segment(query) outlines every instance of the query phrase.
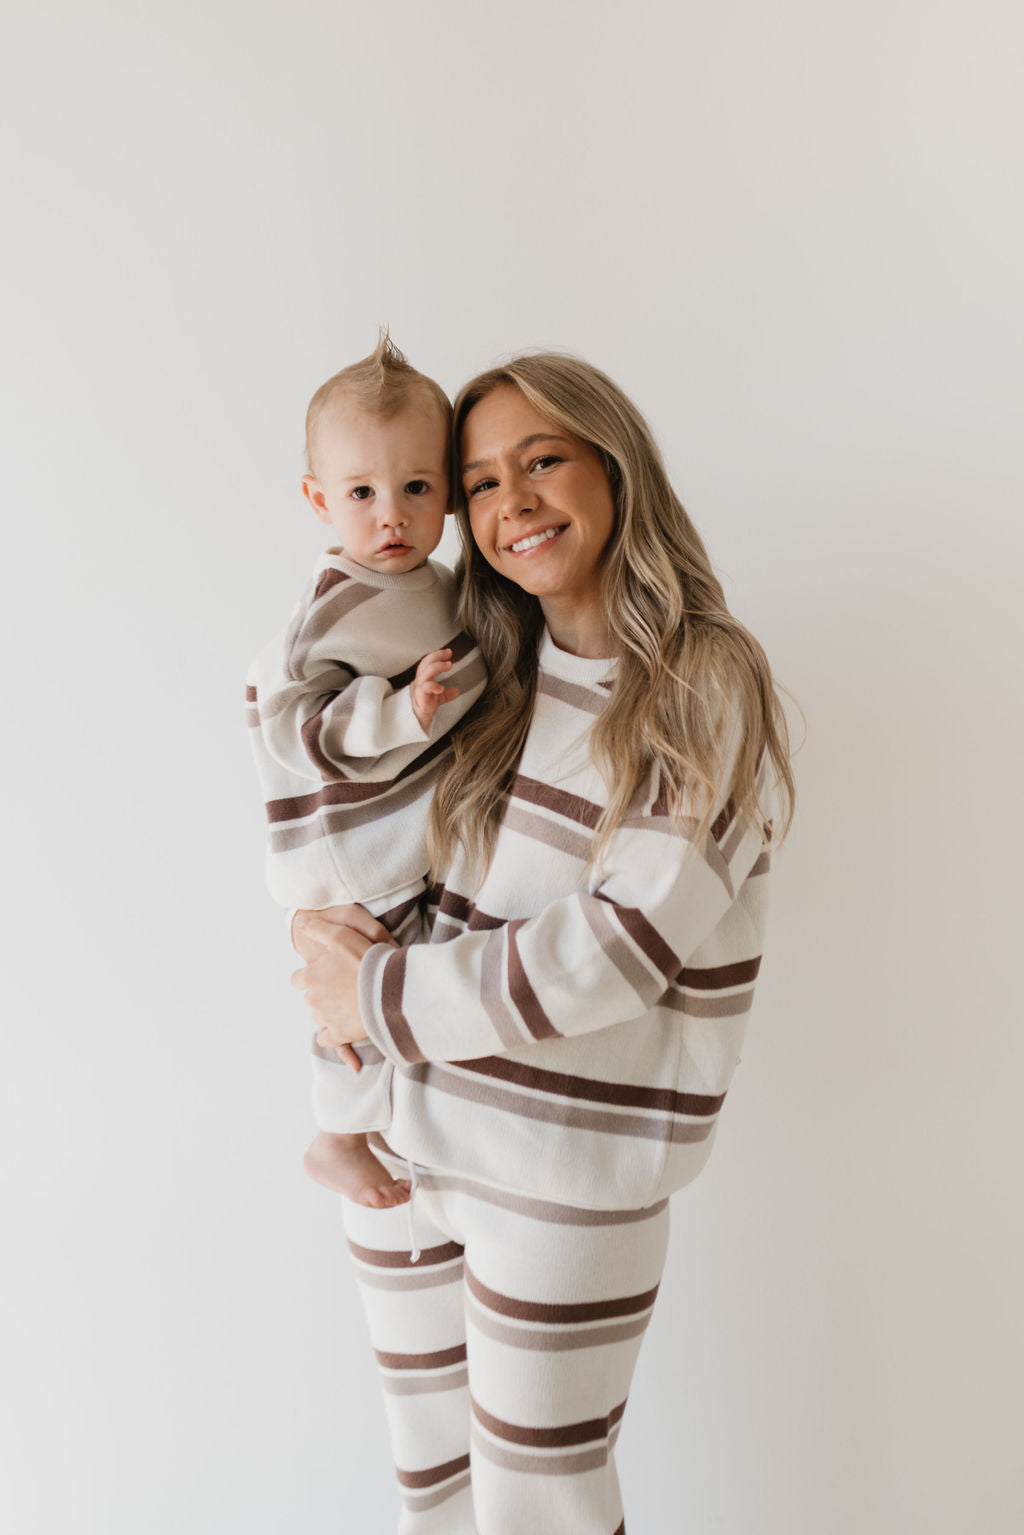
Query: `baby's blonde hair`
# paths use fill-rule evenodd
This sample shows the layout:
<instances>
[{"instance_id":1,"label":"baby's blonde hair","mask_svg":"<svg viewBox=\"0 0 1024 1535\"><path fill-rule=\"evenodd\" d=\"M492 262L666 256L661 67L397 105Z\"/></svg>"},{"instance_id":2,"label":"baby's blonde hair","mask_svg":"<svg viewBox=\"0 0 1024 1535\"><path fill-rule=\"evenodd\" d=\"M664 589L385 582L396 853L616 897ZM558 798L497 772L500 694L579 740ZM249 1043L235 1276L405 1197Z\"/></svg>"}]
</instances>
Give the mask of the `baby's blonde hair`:
<instances>
[{"instance_id":1,"label":"baby's blonde hair","mask_svg":"<svg viewBox=\"0 0 1024 1535\"><path fill-rule=\"evenodd\" d=\"M373 353L339 371L317 389L307 408L305 429L307 467L315 474L315 447L318 424L328 406L341 397L348 398L356 409L388 421L408 407L418 395L432 403L440 413L441 422L447 438L452 418L452 407L447 395L435 381L415 369L392 341L387 326L381 326Z\"/></svg>"}]
</instances>

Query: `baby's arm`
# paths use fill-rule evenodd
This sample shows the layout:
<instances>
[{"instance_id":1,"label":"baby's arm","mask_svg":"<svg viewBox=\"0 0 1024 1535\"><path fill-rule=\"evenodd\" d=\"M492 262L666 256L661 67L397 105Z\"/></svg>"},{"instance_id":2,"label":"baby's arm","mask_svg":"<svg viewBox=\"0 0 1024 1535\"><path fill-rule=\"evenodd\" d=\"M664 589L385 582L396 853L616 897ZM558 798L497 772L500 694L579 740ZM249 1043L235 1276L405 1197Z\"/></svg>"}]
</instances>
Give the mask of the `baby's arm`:
<instances>
[{"instance_id":1,"label":"baby's arm","mask_svg":"<svg viewBox=\"0 0 1024 1535\"><path fill-rule=\"evenodd\" d=\"M411 686L413 710L424 733L429 736L435 714L442 703L455 701L461 690L453 686L446 686L437 680L438 676L451 668L452 651L449 647L431 652L424 656L417 665L415 678Z\"/></svg>"}]
</instances>

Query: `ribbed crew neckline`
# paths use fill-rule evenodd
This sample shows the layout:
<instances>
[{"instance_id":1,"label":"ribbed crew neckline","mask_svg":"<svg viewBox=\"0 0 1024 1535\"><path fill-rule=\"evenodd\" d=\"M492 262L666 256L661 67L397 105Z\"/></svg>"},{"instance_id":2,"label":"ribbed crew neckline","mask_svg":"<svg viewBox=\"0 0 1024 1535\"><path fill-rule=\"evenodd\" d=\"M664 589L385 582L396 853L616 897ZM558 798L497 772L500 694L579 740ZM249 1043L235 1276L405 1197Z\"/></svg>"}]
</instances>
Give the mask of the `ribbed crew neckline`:
<instances>
[{"instance_id":1,"label":"ribbed crew neckline","mask_svg":"<svg viewBox=\"0 0 1024 1535\"><path fill-rule=\"evenodd\" d=\"M545 626L538 654L538 662L542 670L563 680L573 682L583 686L595 686L613 677L617 666L617 657L596 658L582 657L563 650L555 645L549 631Z\"/></svg>"},{"instance_id":2,"label":"ribbed crew neckline","mask_svg":"<svg viewBox=\"0 0 1024 1535\"><path fill-rule=\"evenodd\" d=\"M363 566L345 556L340 548L330 548L323 553L318 569L335 569L367 585L383 589L389 588L409 591L425 589L436 583L437 576L429 560L422 566L408 572L391 574Z\"/></svg>"}]
</instances>

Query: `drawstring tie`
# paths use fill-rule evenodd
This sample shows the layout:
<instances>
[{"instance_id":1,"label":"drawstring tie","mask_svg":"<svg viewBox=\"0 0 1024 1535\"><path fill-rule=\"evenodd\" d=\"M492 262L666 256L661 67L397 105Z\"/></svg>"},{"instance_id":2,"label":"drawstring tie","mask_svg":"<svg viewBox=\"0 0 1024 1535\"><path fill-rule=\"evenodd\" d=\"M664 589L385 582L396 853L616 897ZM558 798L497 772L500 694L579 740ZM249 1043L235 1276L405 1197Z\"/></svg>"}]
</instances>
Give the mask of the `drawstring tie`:
<instances>
[{"instance_id":1,"label":"drawstring tie","mask_svg":"<svg viewBox=\"0 0 1024 1535\"><path fill-rule=\"evenodd\" d=\"M410 1262L415 1265L421 1257L421 1251L417 1243L413 1207L419 1184L415 1166L411 1159L406 1158L405 1162L410 1176L410 1197L406 1205L410 1246Z\"/></svg>"}]
</instances>

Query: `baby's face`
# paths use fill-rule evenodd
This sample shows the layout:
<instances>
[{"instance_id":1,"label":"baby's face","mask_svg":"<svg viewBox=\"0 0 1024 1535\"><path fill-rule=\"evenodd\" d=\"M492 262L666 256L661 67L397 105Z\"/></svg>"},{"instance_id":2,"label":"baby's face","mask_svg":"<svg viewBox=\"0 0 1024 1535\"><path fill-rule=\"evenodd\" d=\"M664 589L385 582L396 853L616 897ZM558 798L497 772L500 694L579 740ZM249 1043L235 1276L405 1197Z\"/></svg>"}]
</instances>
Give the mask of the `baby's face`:
<instances>
[{"instance_id":1,"label":"baby's face","mask_svg":"<svg viewBox=\"0 0 1024 1535\"><path fill-rule=\"evenodd\" d=\"M404 573L422 565L440 541L449 497L446 424L429 401L417 402L387 421L360 412L344 399L330 403L317 424L314 448L316 474L303 477L303 490L320 519L334 528L345 555L364 567L390 573Z\"/></svg>"}]
</instances>

